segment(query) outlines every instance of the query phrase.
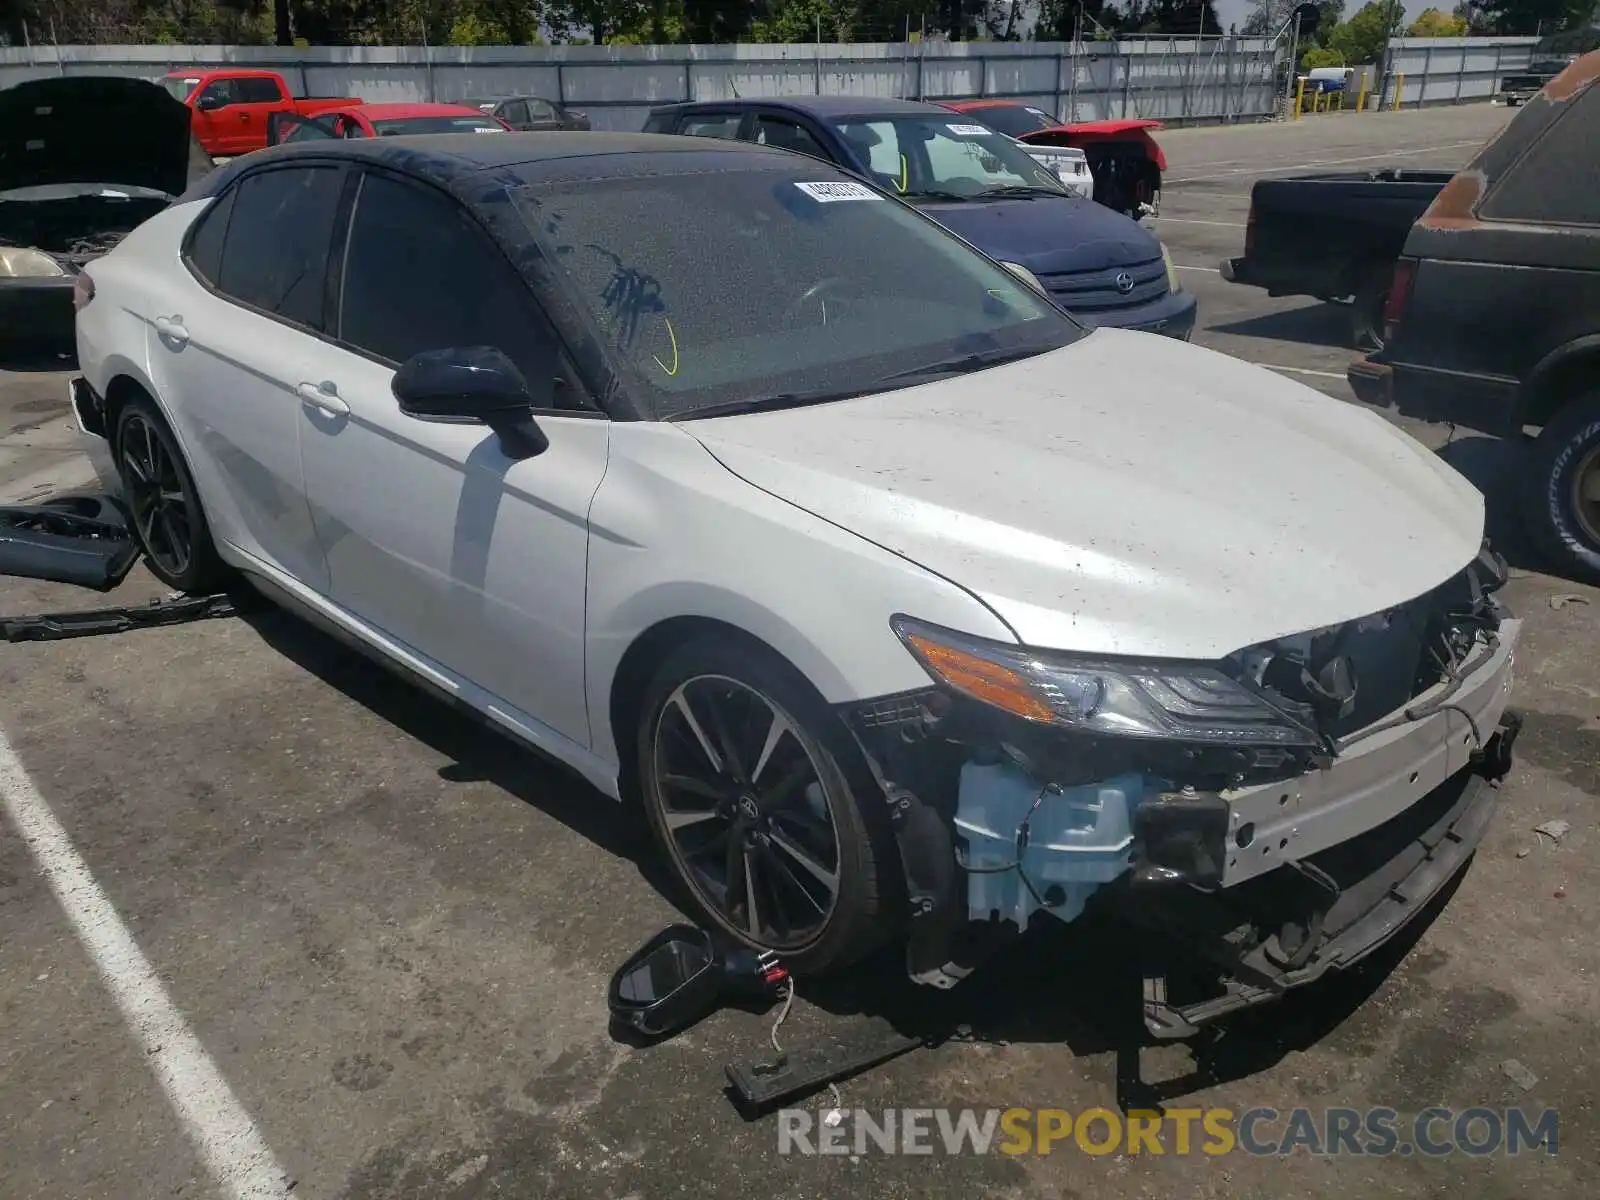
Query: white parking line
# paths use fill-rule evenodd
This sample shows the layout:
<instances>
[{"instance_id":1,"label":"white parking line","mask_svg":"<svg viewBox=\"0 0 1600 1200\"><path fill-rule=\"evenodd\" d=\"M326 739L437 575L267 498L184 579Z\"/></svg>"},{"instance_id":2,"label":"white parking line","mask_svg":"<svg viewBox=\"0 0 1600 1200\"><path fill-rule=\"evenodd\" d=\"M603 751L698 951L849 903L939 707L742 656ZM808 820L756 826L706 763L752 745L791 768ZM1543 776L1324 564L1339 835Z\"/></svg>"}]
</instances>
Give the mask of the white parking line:
<instances>
[{"instance_id":1,"label":"white parking line","mask_svg":"<svg viewBox=\"0 0 1600 1200\"><path fill-rule=\"evenodd\" d=\"M1241 174L1276 175L1322 165L1336 165L1385 159L1398 159L1403 156L1430 153L1469 146L1481 146L1486 139L1473 139L1433 146L1419 147L1398 147L1382 153L1344 158L1317 160L1288 165L1264 164L1221 171L1206 175L1184 176L1162 180L1163 186L1180 183L1208 181Z\"/></svg>"},{"instance_id":2,"label":"white parking line","mask_svg":"<svg viewBox=\"0 0 1600 1200\"><path fill-rule=\"evenodd\" d=\"M1196 271L1201 271L1215 273L1219 273L1219 268L1213 267L1194 265L1178 264L1174 264L1177 270Z\"/></svg>"},{"instance_id":3,"label":"white parking line","mask_svg":"<svg viewBox=\"0 0 1600 1200\"><path fill-rule=\"evenodd\" d=\"M186 1133L222 1192L234 1200L261 1200L289 1197L291 1183L222 1075L169 998L158 977L25 770L5 736L0 731L0 798L113 996L121 1015L138 1039Z\"/></svg>"},{"instance_id":4,"label":"white parking line","mask_svg":"<svg viewBox=\"0 0 1600 1200\"><path fill-rule=\"evenodd\" d=\"M1245 222L1233 222L1165 217L1155 218L1158 224L1176 223L1237 228L1245 228Z\"/></svg>"}]
</instances>

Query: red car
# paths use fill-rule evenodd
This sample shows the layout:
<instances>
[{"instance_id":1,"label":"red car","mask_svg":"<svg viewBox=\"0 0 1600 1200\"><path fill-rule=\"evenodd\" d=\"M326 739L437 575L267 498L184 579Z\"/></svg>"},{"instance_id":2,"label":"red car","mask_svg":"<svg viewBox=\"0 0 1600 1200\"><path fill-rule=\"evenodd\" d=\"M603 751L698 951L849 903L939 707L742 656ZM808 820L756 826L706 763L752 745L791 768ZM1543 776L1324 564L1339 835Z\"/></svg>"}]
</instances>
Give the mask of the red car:
<instances>
[{"instance_id":1,"label":"red car","mask_svg":"<svg viewBox=\"0 0 1600 1200\"><path fill-rule=\"evenodd\" d=\"M267 130L274 114L283 113L310 116L335 108L362 104L361 97L293 97L281 73L268 70L228 68L170 71L163 81L168 92L191 109L193 134L208 153L217 157L235 157L261 148L267 144Z\"/></svg>"},{"instance_id":2,"label":"red car","mask_svg":"<svg viewBox=\"0 0 1600 1200\"><path fill-rule=\"evenodd\" d=\"M1012 100L978 99L939 102L945 107L971 116L997 131L1025 144L1082 148L1095 181L1095 200L1134 218L1159 213L1161 178L1166 168L1166 157L1149 132L1163 127L1160 121L1149 119L1121 119L1063 124L1044 110Z\"/></svg>"},{"instance_id":3,"label":"red car","mask_svg":"<svg viewBox=\"0 0 1600 1200\"><path fill-rule=\"evenodd\" d=\"M495 116L466 105L442 103L351 105L322 112L314 116L286 113L275 114L268 131L268 144L332 138L353 138L445 133L501 133L511 131L511 125Z\"/></svg>"}]
</instances>

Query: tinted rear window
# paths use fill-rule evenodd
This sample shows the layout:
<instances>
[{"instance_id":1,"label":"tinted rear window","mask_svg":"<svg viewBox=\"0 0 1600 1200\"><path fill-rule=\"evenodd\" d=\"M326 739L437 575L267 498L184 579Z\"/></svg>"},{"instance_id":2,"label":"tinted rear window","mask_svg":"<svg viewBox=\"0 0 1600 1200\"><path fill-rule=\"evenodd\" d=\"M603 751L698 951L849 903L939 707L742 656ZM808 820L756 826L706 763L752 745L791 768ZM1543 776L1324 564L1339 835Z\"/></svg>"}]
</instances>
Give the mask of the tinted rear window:
<instances>
[{"instance_id":1,"label":"tinted rear window","mask_svg":"<svg viewBox=\"0 0 1600 1200\"><path fill-rule=\"evenodd\" d=\"M699 408L765 394L893 388L889 376L956 356L1056 348L1085 332L1015 275L984 258L909 207L829 167L786 156L783 166L538 184L514 192L530 230L546 247L645 407L661 418L688 414Z\"/></svg>"}]
</instances>

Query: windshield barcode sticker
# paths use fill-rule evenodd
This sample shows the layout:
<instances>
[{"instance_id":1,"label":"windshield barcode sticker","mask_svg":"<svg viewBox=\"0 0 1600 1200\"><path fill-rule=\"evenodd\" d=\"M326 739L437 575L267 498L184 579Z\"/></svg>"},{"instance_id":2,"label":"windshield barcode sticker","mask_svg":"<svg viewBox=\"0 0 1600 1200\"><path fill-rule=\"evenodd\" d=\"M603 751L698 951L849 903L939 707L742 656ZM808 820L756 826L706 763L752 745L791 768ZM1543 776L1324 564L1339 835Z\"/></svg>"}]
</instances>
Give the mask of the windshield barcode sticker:
<instances>
[{"instance_id":1,"label":"windshield barcode sticker","mask_svg":"<svg viewBox=\"0 0 1600 1200\"><path fill-rule=\"evenodd\" d=\"M850 182L796 182L795 187L819 202L826 202L882 199L879 195L864 185Z\"/></svg>"},{"instance_id":2,"label":"windshield barcode sticker","mask_svg":"<svg viewBox=\"0 0 1600 1200\"><path fill-rule=\"evenodd\" d=\"M993 131L983 125L971 124L948 124L947 128L950 132L959 136L981 136L990 135Z\"/></svg>"}]
</instances>

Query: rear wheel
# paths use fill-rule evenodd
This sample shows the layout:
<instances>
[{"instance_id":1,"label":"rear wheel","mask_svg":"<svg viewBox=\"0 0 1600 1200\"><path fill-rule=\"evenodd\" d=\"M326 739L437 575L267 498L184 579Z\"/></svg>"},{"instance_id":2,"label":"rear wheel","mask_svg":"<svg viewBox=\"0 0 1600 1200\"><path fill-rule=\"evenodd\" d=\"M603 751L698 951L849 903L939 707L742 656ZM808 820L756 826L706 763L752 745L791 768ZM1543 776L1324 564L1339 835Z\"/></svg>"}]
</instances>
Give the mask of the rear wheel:
<instances>
[{"instance_id":1,"label":"rear wheel","mask_svg":"<svg viewBox=\"0 0 1600 1200\"><path fill-rule=\"evenodd\" d=\"M745 945L777 952L796 974L813 974L848 965L881 941L877 840L845 765L851 755L833 713L796 672L774 656L739 641L708 637L686 644L661 664L648 689L637 739L640 787L650 823L678 880L705 921Z\"/></svg>"},{"instance_id":2,"label":"rear wheel","mask_svg":"<svg viewBox=\"0 0 1600 1200\"><path fill-rule=\"evenodd\" d=\"M128 401L119 413L113 439L114 459L133 520L134 530L149 569L159 580L180 591L195 593L215 590L226 581L227 571L217 555L193 480L170 429L152 402L141 396Z\"/></svg>"},{"instance_id":3,"label":"rear wheel","mask_svg":"<svg viewBox=\"0 0 1600 1200\"><path fill-rule=\"evenodd\" d=\"M1586 578L1600 581L1600 392L1591 392L1562 408L1534 442L1530 494L1533 523L1547 550L1565 567Z\"/></svg>"}]
</instances>

